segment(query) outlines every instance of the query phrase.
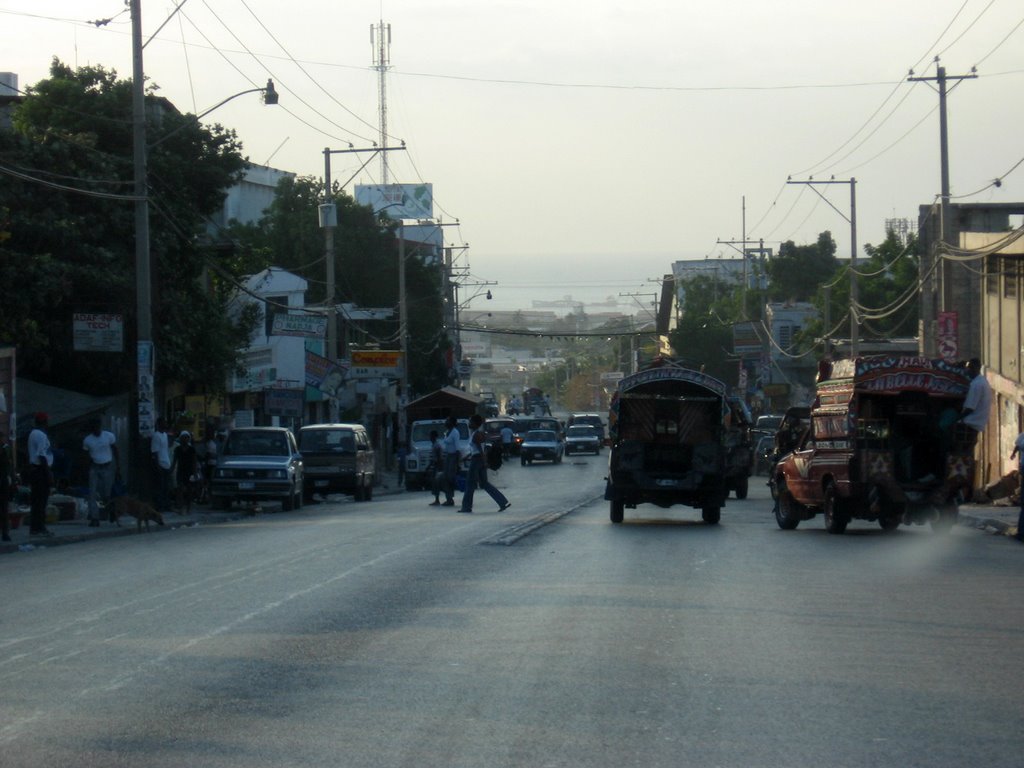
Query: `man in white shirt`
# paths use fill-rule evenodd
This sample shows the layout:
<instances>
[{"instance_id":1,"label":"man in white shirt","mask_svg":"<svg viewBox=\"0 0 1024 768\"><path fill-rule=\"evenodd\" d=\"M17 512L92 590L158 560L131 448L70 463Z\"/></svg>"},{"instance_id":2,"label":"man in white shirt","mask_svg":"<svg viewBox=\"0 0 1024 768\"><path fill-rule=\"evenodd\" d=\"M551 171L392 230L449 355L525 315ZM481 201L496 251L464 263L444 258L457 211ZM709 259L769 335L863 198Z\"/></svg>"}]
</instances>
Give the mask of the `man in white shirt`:
<instances>
[{"instance_id":1,"label":"man in white shirt","mask_svg":"<svg viewBox=\"0 0 1024 768\"><path fill-rule=\"evenodd\" d=\"M83 448L90 455L88 513L89 527L96 527L100 526L98 507L98 502L101 497L108 511L111 522L116 522L116 516L110 507L111 491L118 468L118 455L115 436L111 431L102 430L100 418L95 418L90 422L91 432L83 439Z\"/></svg>"},{"instance_id":2,"label":"man in white shirt","mask_svg":"<svg viewBox=\"0 0 1024 768\"><path fill-rule=\"evenodd\" d=\"M30 536L53 536L46 526L46 511L52 476L53 453L46 429L48 425L48 414L39 411L35 416L35 427L30 433L28 439L28 453L31 508L30 517Z\"/></svg>"},{"instance_id":3,"label":"man in white shirt","mask_svg":"<svg viewBox=\"0 0 1024 768\"><path fill-rule=\"evenodd\" d=\"M982 433L987 425L992 399L992 391L986 377L981 374L981 364L979 358L972 358L967 365L967 370L970 381L969 389L962 408L960 420L967 426L974 430L974 437L976 441L978 434Z\"/></svg>"},{"instance_id":4,"label":"man in white shirt","mask_svg":"<svg viewBox=\"0 0 1024 768\"><path fill-rule=\"evenodd\" d=\"M170 512L169 486L171 461L170 456L166 422L162 417L157 419L154 433L151 439L151 453L153 462L155 482L154 497L154 505L160 513Z\"/></svg>"},{"instance_id":5,"label":"man in white shirt","mask_svg":"<svg viewBox=\"0 0 1024 768\"><path fill-rule=\"evenodd\" d=\"M455 479L458 471L460 459L460 435L457 420L454 416L449 416L445 424L446 432L442 442L442 448L444 456L444 490L446 499L442 506L454 506Z\"/></svg>"}]
</instances>

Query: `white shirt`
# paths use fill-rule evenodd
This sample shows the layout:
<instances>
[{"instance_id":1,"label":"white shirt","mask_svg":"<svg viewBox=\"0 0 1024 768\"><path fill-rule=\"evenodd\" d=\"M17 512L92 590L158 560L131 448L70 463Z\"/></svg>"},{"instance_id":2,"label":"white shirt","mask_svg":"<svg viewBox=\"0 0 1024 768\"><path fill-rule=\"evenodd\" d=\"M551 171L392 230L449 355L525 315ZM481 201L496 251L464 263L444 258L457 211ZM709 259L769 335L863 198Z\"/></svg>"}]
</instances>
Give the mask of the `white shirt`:
<instances>
[{"instance_id":1,"label":"white shirt","mask_svg":"<svg viewBox=\"0 0 1024 768\"><path fill-rule=\"evenodd\" d=\"M44 459L48 465L52 467L54 459L49 439L46 433L42 429L35 428L30 433L28 440L28 457L30 465L40 465Z\"/></svg>"},{"instance_id":2,"label":"white shirt","mask_svg":"<svg viewBox=\"0 0 1024 768\"><path fill-rule=\"evenodd\" d=\"M83 448L89 452L92 462L96 464L109 464L113 459L113 448L116 444L116 438L114 434L104 430L98 435L90 433L83 439Z\"/></svg>"},{"instance_id":3,"label":"white shirt","mask_svg":"<svg viewBox=\"0 0 1024 768\"><path fill-rule=\"evenodd\" d=\"M169 469L171 465L167 433L165 432L155 431L151 439L151 453L156 455L156 459L159 466L164 469Z\"/></svg>"},{"instance_id":4,"label":"white shirt","mask_svg":"<svg viewBox=\"0 0 1024 768\"><path fill-rule=\"evenodd\" d=\"M969 389L963 405L963 409L972 409L971 413L962 420L964 424L982 433L987 425L992 396L991 388L983 374L979 373L970 383Z\"/></svg>"},{"instance_id":5,"label":"white shirt","mask_svg":"<svg viewBox=\"0 0 1024 768\"><path fill-rule=\"evenodd\" d=\"M455 426L446 434L443 440L443 449L446 454L459 454L459 442L460 434L457 426Z\"/></svg>"}]
</instances>

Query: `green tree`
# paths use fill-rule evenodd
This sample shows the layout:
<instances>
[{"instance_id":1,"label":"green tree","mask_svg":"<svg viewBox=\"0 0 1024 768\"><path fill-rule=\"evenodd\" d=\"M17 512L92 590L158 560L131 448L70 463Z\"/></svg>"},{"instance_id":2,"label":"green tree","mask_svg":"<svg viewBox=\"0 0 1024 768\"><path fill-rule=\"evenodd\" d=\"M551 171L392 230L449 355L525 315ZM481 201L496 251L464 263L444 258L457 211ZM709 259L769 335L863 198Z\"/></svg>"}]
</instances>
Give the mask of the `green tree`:
<instances>
[{"instance_id":1,"label":"green tree","mask_svg":"<svg viewBox=\"0 0 1024 768\"><path fill-rule=\"evenodd\" d=\"M838 266L836 255L836 245L829 231L820 234L815 244L798 246L792 241L787 241L780 246L779 253L768 262L767 268L769 279L768 300L780 301L812 301L817 294L819 286L829 280L834 274Z\"/></svg>"},{"instance_id":2,"label":"green tree","mask_svg":"<svg viewBox=\"0 0 1024 768\"><path fill-rule=\"evenodd\" d=\"M0 162L18 173L0 186L0 209L7 210L6 236L0 244L0 271L18 265L16 278L0 280L0 339L18 345L20 371L39 380L101 394L132 388L135 375L135 230L133 188L131 83L100 67L71 68L54 59L49 78L31 87L27 98L13 111L13 130L0 132ZM150 84L147 94L151 266L154 284L152 318L159 379L176 378L218 392L236 359L236 350L248 336L250 316L234 322L224 310L230 284L215 280L211 290L200 290L199 276L216 255L196 246L208 217L219 210L226 190L239 179L246 163L234 133L216 125L208 129L155 95L156 87ZM73 312L123 312L127 339L123 353L76 353L71 342Z\"/></svg>"},{"instance_id":3,"label":"green tree","mask_svg":"<svg viewBox=\"0 0 1024 768\"><path fill-rule=\"evenodd\" d=\"M683 312L677 327L670 335L670 342L674 356L686 365L695 369L703 369L709 374L726 382L735 382L739 364L733 353L733 323L741 321L742 309L742 289L734 284L726 282L713 276L701 275L686 282Z\"/></svg>"},{"instance_id":4,"label":"green tree","mask_svg":"<svg viewBox=\"0 0 1024 768\"><path fill-rule=\"evenodd\" d=\"M394 308L394 318L388 321L355 321L344 326L345 335L351 343L379 345L382 349L397 349L401 347L397 324L399 314L398 223L357 202L337 186L331 191L337 210L337 227L335 231L335 301L361 307ZM311 177L285 178L279 183L274 201L256 225L229 227L230 238L240 244L234 268L251 271L272 254L274 264L302 276L309 284L307 303L321 303L326 297L326 273L324 235L319 225L318 208L322 201L323 181ZM411 392L424 394L447 383L445 352L452 346L442 326L443 310L440 267L426 263L413 240L405 241L406 293L408 322L409 378Z\"/></svg>"}]
</instances>

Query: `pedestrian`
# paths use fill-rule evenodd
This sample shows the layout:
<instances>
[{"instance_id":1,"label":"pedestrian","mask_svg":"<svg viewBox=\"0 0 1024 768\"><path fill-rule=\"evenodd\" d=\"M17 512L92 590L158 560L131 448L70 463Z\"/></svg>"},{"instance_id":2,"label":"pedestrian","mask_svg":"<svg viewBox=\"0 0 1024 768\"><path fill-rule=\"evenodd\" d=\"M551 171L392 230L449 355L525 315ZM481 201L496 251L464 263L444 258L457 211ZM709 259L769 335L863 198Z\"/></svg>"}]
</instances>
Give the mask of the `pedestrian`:
<instances>
[{"instance_id":1,"label":"pedestrian","mask_svg":"<svg viewBox=\"0 0 1024 768\"><path fill-rule=\"evenodd\" d=\"M397 483L400 488L405 484L406 462L408 454L408 447L405 442L401 442L396 447L397 475Z\"/></svg>"},{"instance_id":2,"label":"pedestrian","mask_svg":"<svg viewBox=\"0 0 1024 768\"><path fill-rule=\"evenodd\" d=\"M502 447L502 451L503 459L510 459L514 433L510 425L506 423L502 428L500 432Z\"/></svg>"},{"instance_id":3,"label":"pedestrian","mask_svg":"<svg viewBox=\"0 0 1024 768\"><path fill-rule=\"evenodd\" d=\"M198 479L198 459L196 449L192 442L190 432L182 430L179 434L174 447L170 473L175 481L175 506L179 511L184 507L185 513L189 513L191 509L194 487Z\"/></svg>"},{"instance_id":4,"label":"pedestrian","mask_svg":"<svg viewBox=\"0 0 1024 768\"><path fill-rule=\"evenodd\" d=\"M969 389L961 410L960 421L966 426L973 430L972 439L972 444L977 441L977 436L982 433L987 426L992 399L992 391L986 377L981 374L981 361L975 357L968 362L966 367L970 382Z\"/></svg>"},{"instance_id":5,"label":"pedestrian","mask_svg":"<svg viewBox=\"0 0 1024 768\"><path fill-rule=\"evenodd\" d=\"M444 463L444 454L442 444L437 431L431 429L429 433L430 445L430 461L427 472L431 480L431 489L434 499L430 506L440 505L440 494L445 484Z\"/></svg>"},{"instance_id":6,"label":"pedestrian","mask_svg":"<svg viewBox=\"0 0 1024 768\"><path fill-rule=\"evenodd\" d=\"M1016 536L1016 540L1024 542L1024 432L1021 432L1018 436L1015 441L1013 450L1010 456L1011 460L1016 457L1018 458L1018 471L1020 484L1020 494L1018 523Z\"/></svg>"},{"instance_id":7,"label":"pedestrian","mask_svg":"<svg viewBox=\"0 0 1024 768\"><path fill-rule=\"evenodd\" d=\"M89 527L100 527L99 502L102 500L110 522L116 522L116 516L111 503L111 491L118 472L118 453L115 434L102 428L101 418L93 418L90 423L90 431L83 440L83 449L89 454L90 460L89 476L88 523Z\"/></svg>"},{"instance_id":8,"label":"pedestrian","mask_svg":"<svg viewBox=\"0 0 1024 768\"><path fill-rule=\"evenodd\" d=\"M30 511L30 536L53 536L46 526L46 511L52 479L52 468L54 457L47 431L48 423L48 414L39 411L34 418L35 426L28 436L28 453L31 513Z\"/></svg>"},{"instance_id":9,"label":"pedestrian","mask_svg":"<svg viewBox=\"0 0 1024 768\"><path fill-rule=\"evenodd\" d=\"M477 487L486 491L499 507L499 511L504 511L512 505L503 494L489 482L487 477L486 452L487 442L485 433L483 429L483 418L475 413L470 419L471 434L470 439L470 461L467 476L466 488L459 513L472 513L472 509L474 493Z\"/></svg>"},{"instance_id":10,"label":"pedestrian","mask_svg":"<svg viewBox=\"0 0 1024 768\"><path fill-rule=\"evenodd\" d=\"M212 431L208 436L205 446L203 483L203 490L201 494L201 500L206 501L209 497L209 488L213 478L216 467L219 454L222 446L223 436L219 434L215 437Z\"/></svg>"},{"instance_id":11,"label":"pedestrian","mask_svg":"<svg viewBox=\"0 0 1024 768\"><path fill-rule=\"evenodd\" d=\"M445 426L446 432L442 442L444 461L444 483L443 488L446 499L442 506L454 506L455 479L458 472L461 458L459 445L460 437L457 420L454 416L450 416L446 419Z\"/></svg>"},{"instance_id":12,"label":"pedestrian","mask_svg":"<svg viewBox=\"0 0 1024 768\"><path fill-rule=\"evenodd\" d=\"M16 479L14 468L13 453L5 432L0 429L0 541L11 542L10 534L9 505L13 498Z\"/></svg>"},{"instance_id":13,"label":"pedestrian","mask_svg":"<svg viewBox=\"0 0 1024 768\"><path fill-rule=\"evenodd\" d=\"M162 417L158 417L150 446L154 476L154 505L160 513L170 512L169 492L171 463L166 421Z\"/></svg>"}]
</instances>

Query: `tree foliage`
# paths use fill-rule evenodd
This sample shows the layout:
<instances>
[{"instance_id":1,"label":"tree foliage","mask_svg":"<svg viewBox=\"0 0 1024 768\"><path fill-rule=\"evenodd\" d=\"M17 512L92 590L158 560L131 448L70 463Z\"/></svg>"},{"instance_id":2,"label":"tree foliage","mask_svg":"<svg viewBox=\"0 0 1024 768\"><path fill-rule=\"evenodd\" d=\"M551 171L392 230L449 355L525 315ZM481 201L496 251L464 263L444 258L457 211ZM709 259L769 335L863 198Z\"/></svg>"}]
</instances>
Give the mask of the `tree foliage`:
<instances>
[{"instance_id":1,"label":"tree foliage","mask_svg":"<svg viewBox=\"0 0 1024 768\"><path fill-rule=\"evenodd\" d=\"M733 324L742 320L742 289L734 284L709 275L700 275L686 282L683 312L677 327L670 336L670 343L675 357L694 369L702 369L707 373L725 382L735 381L738 370L738 362L733 353Z\"/></svg>"},{"instance_id":2,"label":"tree foliage","mask_svg":"<svg viewBox=\"0 0 1024 768\"><path fill-rule=\"evenodd\" d=\"M787 241L780 246L779 253L768 262L767 267L769 282L768 295L771 301L812 301L818 293L819 287L833 276L839 263L836 257L836 244L829 231L820 234L816 243L798 246L792 241Z\"/></svg>"},{"instance_id":3,"label":"tree foliage","mask_svg":"<svg viewBox=\"0 0 1024 768\"><path fill-rule=\"evenodd\" d=\"M135 221L133 195L132 120L131 83L100 67L71 68L54 59L49 78L34 85L12 116L13 131L0 131L0 162L19 173L0 186L0 210L5 211L0 255L0 340L18 346L20 371L41 381L100 394L123 391L133 386L136 369ZM246 163L234 133L216 125L209 129L157 97L151 84L147 91L147 117L151 268L153 289L152 324L159 380L173 378L219 392L249 329L230 320L224 308L229 288L226 283L201 290L199 279L210 260L218 258L197 245L208 217L219 210L226 190L239 180ZM73 351L72 316L75 312L122 313L125 321L125 344L123 353L86 353Z\"/></svg>"},{"instance_id":4,"label":"tree foliage","mask_svg":"<svg viewBox=\"0 0 1024 768\"><path fill-rule=\"evenodd\" d=\"M401 343L398 326L400 298L398 268L399 236L398 223L357 202L337 186L331 191L338 215L334 237L335 273L335 303L349 303L361 308L393 308L393 319L386 321L353 321L342 324L342 332L349 343L399 350ZM326 251L323 230L319 227L318 208L322 201L323 181L310 177L284 178L279 184L275 198L264 217L255 225L231 227L230 236L242 245L234 267L239 270L262 268L271 253L275 265L304 277L308 283L307 303L321 303L326 297ZM442 326L443 310L440 266L426 263L416 243L407 239L404 244L405 258L410 390L421 395L447 383L445 352L451 345Z\"/></svg>"}]
</instances>

